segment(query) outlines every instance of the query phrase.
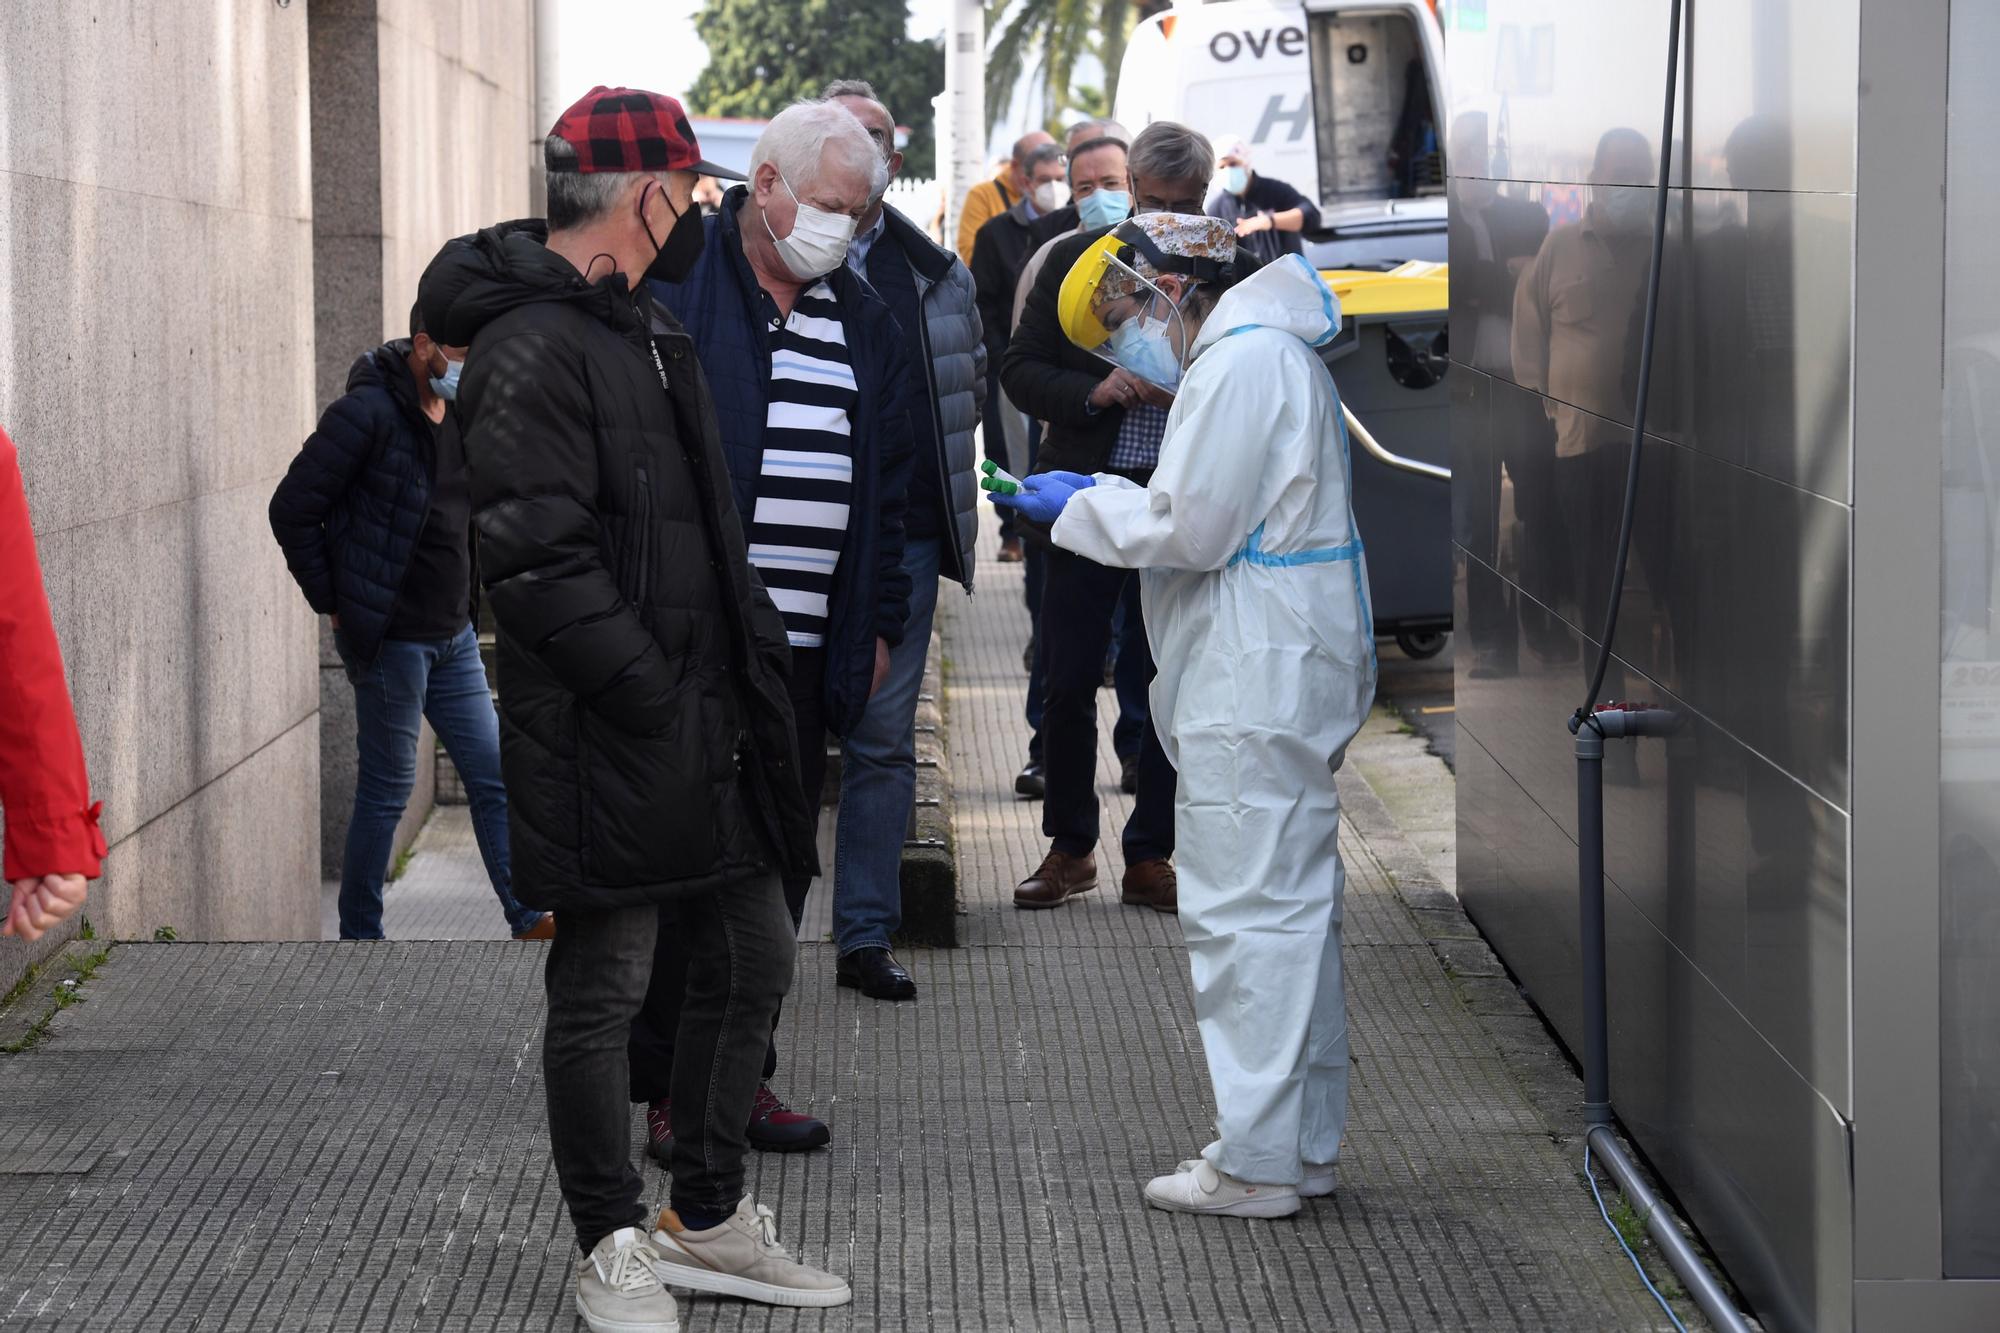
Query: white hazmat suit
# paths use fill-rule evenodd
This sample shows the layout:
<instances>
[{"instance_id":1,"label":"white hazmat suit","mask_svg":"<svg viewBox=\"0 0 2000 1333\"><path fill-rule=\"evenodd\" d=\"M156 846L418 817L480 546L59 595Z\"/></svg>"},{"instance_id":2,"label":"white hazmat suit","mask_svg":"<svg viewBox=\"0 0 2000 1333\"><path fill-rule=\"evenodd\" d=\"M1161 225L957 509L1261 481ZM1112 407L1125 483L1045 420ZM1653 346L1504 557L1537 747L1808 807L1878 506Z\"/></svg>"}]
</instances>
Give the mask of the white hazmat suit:
<instances>
[{"instance_id":1,"label":"white hazmat suit","mask_svg":"<svg viewBox=\"0 0 2000 1333\"><path fill-rule=\"evenodd\" d=\"M1373 702L1376 667L1365 563L1351 509L1346 435L1334 383L1314 349L1339 329L1338 302L1306 261L1293 255L1261 270L1223 294L1198 331L1148 487L1106 475L1073 496L1052 530L1055 544L1106 565L1141 569L1145 620L1159 672L1151 694L1154 723L1179 775L1175 806L1180 917L1190 955L1197 1017L1218 1105L1218 1139L1204 1154L1215 1168L1241 1180L1297 1185L1305 1167L1336 1162L1346 1117L1348 1052L1341 964L1343 869L1337 843L1339 803L1333 775Z\"/></svg>"}]
</instances>

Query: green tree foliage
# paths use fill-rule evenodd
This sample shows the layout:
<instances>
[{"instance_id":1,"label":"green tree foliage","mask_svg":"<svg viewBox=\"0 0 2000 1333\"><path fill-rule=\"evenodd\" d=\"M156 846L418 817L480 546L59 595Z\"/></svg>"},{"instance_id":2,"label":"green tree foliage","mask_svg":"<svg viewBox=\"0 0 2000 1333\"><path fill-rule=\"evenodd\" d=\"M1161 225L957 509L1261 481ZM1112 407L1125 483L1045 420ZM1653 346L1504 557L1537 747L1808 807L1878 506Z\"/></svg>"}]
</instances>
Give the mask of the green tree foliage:
<instances>
[{"instance_id":1,"label":"green tree foliage","mask_svg":"<svg viewBox=\"0 0 2000 1333\"><path fill-rule=\"evenodd\" d=\"M816 96L831 80L857 78L871 82L898 123L910 130L904 174L916 178L936 175L933 99L944 87L944 55L941 43L907 37L907 0L706 0L695 19L696 31L708 49L709 63L688 93L688 104L693 114L766 119L797 100Z\"/></svg>"},{"instance_id":2,"label":"green tree foliage","mask_svg":"<svg viewBox=\"0 0 2000 1333\"><path fill-rule=\"evenodd\" d=\"M1005 116L1011 108L1014 91L1024 70L1039 74L1042 90L1041 118L1050 133L1061 134L1060 119L1070 111L1107 116L1115 103L1119 74L1130 33L1138 21L1167 9L1169 0L988 0L987 27L995 35L988 50L986 101L989 122ZM1105 72L1102 89L1073 83L1079 63L1086 55L1096 57Z\"/></svg>"}]
</instances>

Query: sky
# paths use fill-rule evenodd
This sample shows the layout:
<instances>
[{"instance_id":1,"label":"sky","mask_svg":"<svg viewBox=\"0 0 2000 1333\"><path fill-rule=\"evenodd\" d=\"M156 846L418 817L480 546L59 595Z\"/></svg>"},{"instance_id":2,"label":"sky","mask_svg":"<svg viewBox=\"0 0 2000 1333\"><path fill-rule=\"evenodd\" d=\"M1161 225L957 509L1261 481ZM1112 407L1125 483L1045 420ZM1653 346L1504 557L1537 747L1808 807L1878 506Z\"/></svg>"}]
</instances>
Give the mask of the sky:
<instances>
[{"instance_id":1,"label":"sky","mask_svg":"<svg viewBox=\"0 0 2000 1333\"><path fill-rule=\"evenodd\" d=\"M682 96L706 63L706 52L695 33L693 19L701 0L563 0L558 29L561 105L567 105L596 85L648 87L677 96ZM923 39L942 34L949 14L949 0L910 0L909 34ZM995 142L1009 142L1022 131L1027 98L1018 96L1008 122L992 127Z\"/></svg>"},{"instance_id":2,"label":"sky","mask_svg":"<svg viewBox=\"0 0 2000 1333\"><path fill-rule=\"evenodd\" d=\"M701 0L565 0L559 15L559 54L564 105L598 85L651 87L680 97L706 64L706 52L694 30L693 19ZM932 37L943 33L949 10L948 0L911 0L909 32L916 37Z\"/></svg>"}]
</instances>

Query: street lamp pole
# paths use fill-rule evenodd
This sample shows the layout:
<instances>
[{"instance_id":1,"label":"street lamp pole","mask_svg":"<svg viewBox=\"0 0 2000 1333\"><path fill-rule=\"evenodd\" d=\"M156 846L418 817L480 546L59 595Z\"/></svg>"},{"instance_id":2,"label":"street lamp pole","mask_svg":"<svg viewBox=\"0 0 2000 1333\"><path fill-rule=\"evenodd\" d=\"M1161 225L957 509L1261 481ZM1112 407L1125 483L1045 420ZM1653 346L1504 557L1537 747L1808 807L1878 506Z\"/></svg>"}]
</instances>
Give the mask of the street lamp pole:
<instances>
[{"instance_id":1,"label":"street lamp pole","mask_svg":"<svg viewBox=\"0 0 2000 1333\"><path fill-rule=\"evenodd\" d=\"M984 101L985 56L984 11L982 0L952 0L946 38L946 86L939 121L939 177L945 203L944 244L950 247L957 234L958 219L965 192L983 176L987 134Z\"/></svg>"}]
</instances>

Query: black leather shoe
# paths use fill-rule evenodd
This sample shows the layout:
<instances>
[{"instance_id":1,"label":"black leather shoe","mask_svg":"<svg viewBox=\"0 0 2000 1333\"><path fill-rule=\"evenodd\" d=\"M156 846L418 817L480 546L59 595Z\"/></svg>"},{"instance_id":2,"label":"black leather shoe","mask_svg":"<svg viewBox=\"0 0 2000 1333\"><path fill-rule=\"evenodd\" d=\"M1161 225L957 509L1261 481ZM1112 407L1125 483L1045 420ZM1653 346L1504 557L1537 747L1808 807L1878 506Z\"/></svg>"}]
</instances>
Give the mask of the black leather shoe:
<instances>
[{"instance_id":1,"label":"black leather shoe","mask_svg":"<svg viewBox=\"0 0 2000 1333\"><path fill-rule=\"evenodd\" d=\"M1043 766L1040 762L1030 761L1020 772L1015 780L1014 789L1017 795L1032 800L1039 800L1045 798L1045 780Z\"/></svg>"},{"instance_id":2,"label":"black leather shoe","mask_svg":"<svg viewBox=\"0 0 2000 1333\"><path fill-rule=\"evenodd\" d=\"M840 987L856 989L869 998L894 1001L909 1000L916 998L916 988L910 975L898 962L890 950L883 947L862 947L840 957L837 963L837 983Z\"/></svg>"}]
</instances>

